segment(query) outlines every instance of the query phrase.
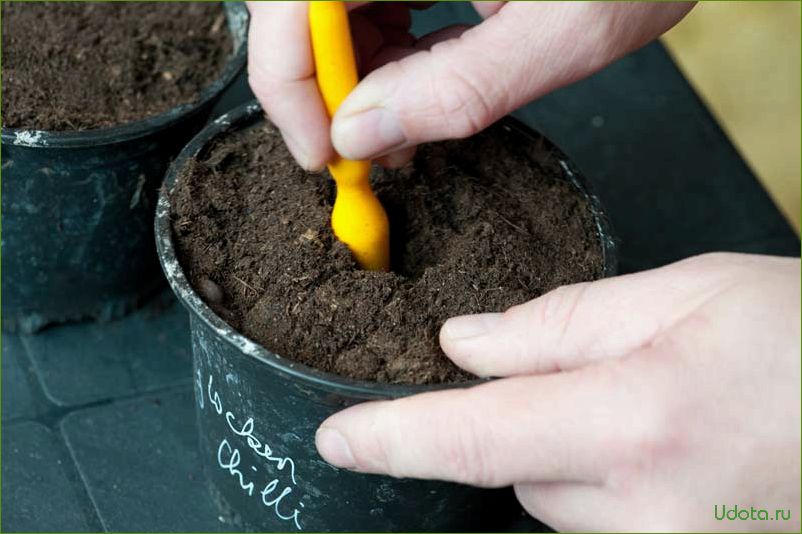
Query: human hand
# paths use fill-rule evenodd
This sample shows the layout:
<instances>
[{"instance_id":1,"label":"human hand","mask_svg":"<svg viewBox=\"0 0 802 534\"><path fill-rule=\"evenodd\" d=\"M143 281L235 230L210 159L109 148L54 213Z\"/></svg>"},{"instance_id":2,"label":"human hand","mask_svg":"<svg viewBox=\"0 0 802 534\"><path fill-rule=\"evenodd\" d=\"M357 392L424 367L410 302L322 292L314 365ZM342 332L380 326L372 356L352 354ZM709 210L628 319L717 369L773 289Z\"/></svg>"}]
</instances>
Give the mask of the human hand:
<instances>
[{"instance_id":1,"label":"human hand","mask_svg":"<svg viewBox=\"0 0 802 534\"><path fill-rule=\"evenodd\" d=\"M486 487L513 485L520 501L530 513L559 530L800 530L800 260L735 254L709 254L641 273L564 287L502 313L452 318L441 329L441 344L446 354L462 367L481 376L507 377L471 388L433 392L397 400L365 403L335 414L323 423L317 434L317 450L333 465L367 473L385 473L393 476L448 480ZM773 519L776 509L790 510L790 520L716 521L714 505L764 508Z\"/></svg>"},{"instance_id":2,"label":"human hand","mask_svg":"<svg viewBox=\"0 0 802 534\"><path fill-rule=\"evenodd\" d=\"M430 2L349 3L356 52L361 74L365 77L340 107L331 125L317 88L308 30L308 2L247 2L251 13L248 67L250 86L274 124L280 129L290 151L306 170L321 169L336 151L348 159L375 159L389 167L400 166L410 160L418 143L471 136L522 105L553 90L587 76L655 38L679 21L692 8L690 3L567 2L473 2L484 21L475 27L451 26L415 40L409 32L410 23L409 4L424 7Z\"/></svg>"}]
</instances>

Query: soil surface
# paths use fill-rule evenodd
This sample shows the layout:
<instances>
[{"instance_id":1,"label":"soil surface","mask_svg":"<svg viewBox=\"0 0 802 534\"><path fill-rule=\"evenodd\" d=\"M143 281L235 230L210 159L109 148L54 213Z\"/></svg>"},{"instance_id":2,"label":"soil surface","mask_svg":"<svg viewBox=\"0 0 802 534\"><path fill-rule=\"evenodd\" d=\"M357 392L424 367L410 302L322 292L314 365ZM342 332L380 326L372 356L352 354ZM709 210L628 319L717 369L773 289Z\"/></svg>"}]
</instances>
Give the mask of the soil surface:
<instances>
[{"instance_id":1,"label":"soil surface","mask_svg":"<svg viewBox=\"0 0 802 534\"><path fill-rule=\"evenodd\" d=\"M171 194L173 228L180 260L195 290L230 324L271 351L323 370L363 380L397 383L437 383L463 381L472 377L449 361L438 346L438 332L445 319L456 315L504 310L564 284L595 279L602 275L602 252L587 202L573 187L559 179L559 164L537 143L521 144L517 137L499 124L471 139L427 145L419 149L413 164L396 171L374 169L373 185L390 218L393 273L360 271L347 248L333 237L328 223L336 188L327 173L306 173L293 162L276 129L266 124L217 142L199 161L191 161Z\"/></svg>"},{"instance_id":2,"label":"soil surface","mask_svg":"<svg viewBox=\"0 0 802 534\"><path fill-rule=\"evenodd\" d=\"M163 112L177 105L196 101L200 91L219 76L232 47L222 6L218 3L92 2L2 2L2 97L3 127L56 131L89 129L116 125L141 119Z\"/></svg>"}]
</instances>

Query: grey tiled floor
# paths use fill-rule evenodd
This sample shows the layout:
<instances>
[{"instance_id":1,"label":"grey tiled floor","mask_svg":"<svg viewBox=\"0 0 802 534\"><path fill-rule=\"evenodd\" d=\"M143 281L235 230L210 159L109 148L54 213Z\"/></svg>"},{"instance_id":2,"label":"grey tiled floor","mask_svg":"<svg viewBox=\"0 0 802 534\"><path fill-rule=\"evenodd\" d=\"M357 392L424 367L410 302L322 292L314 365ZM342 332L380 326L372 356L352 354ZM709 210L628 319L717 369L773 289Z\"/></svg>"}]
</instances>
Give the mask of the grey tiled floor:
<instances>
[{"instance_id":1,"label":"grey tiled floor","mask_svg":"<svg viewBox=\"0 0 802 534\"><path fill-rule=\"evenodd\" d=\"M3 431L3 466L2 473L3 495L3 528L8 531L82 531L99 529L99 520L80 480L76 469L58 433L39 423L26 421L6 425Z\"/></svg>"},{"instance_id":2,"label":"grey tiled floor","mask_svg":"<svg viewBox=\"0 0 802 534\"><path fill-rule=\"evenodd\" d=\"M235 529L217 511L200 468L190 380L191 364L187 314L169 294L164 294L131 316L109 324L83 323L52 328L32 337L3 334L3 381L2 518L4 531L210 531Z\"/></svg>"},{"instance_id":3,"label":"grey tiled floor","mask_svg":"<svg viewBox=\"0 0 802 534\"><path fill-rule=\"evenodd\" d=\"M78 406L107 399L133 395L186 382L191 361L190 349L185 338L188 327L186 312L179 306L173 304L171 296L167 295L159 298L148 307L124 320L105 324L78 324L49 329L37 335L21 338L36 373L40 377L46 398L57 406L66 407ZM166 304L170 308L163 310L157 308ZM184 332L185 336L177 337L175 332Z\"/></svg>"}]
</instances>

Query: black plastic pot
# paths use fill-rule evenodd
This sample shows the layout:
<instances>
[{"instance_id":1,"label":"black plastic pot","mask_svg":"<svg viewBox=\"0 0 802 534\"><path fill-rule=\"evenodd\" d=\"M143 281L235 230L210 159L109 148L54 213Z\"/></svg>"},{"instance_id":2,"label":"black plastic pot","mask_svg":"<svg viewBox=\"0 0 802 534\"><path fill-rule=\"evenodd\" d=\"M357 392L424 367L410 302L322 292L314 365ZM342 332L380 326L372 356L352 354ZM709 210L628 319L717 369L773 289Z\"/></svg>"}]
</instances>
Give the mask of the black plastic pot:
<instances>
[{"instance_id":1,"label":"black plastic pot","mask_svg":"<svg viewBox=\"0 0 802 534\"><path fill-rule=\"evenodd\" d=\"M314 442L315 430L324 419L345 407L368 400L394 398L431 390L438 387L391 385L356 381L325 373L281 357L242 336L213 312L190 286L177 259L172 236L169 200L166 194L190 159L200 155L214 139L251 126L264 119L258 103L244 105L214 121L189 143L170 168L157 208L156 235L159 257L171 288L190 313L196 399L200 430L200 453L214 490L225 507L250 528L272 531L424 531L503 530L515 519L519 509L509 490L483 490L455 484L357 474L331 467L318 456ZM519 132L527 145L557 157L565 178L583 191L591 201L605 255L605 275L612 275L615 269L615 245L597 198L589 194L582 178L560 152L536 132L511 119L504 126ZM415 447L415 436L410 436L410 447Z\"/></svg>"},{"instance_id":2,"label":"black plastic pot","mask_svg":"<svg viewBox=\"0 0 802 534\"><path fill-rule=\"evenodd\" d=\"M133 308L163 283L153 244L152 223L158 189L169 163L206 122L215 103L245 65L248 16L245 6L240 3L226 3L225 7L234 46L234 50L219 78L203 90L195 103L178 106L154 117L114 127L73 132L55 132L15 129L2 129L2 330L33 332L51 323L88 318L107 320L120 316Z\"/></svg>"}]
</instances>

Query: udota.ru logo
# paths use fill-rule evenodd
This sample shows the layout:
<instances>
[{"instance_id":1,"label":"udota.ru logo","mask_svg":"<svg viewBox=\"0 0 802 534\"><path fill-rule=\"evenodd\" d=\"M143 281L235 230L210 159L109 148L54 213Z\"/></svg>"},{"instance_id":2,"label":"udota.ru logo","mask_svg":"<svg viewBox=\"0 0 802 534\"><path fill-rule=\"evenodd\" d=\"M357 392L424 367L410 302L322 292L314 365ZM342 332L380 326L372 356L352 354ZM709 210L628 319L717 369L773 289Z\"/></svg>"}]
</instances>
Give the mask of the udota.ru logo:
<instances>
[{"instance_id":1,"label":"udota.ru logo","mask_svg":"<svg viewBox=\"0 0 802 534\"><path fill-rule=\"evenodd\" d=\"M732 521L738 520L745 521L751 520L756 521L789 521L791 517L791 513L790 509L776 509L771 512L767 509L757 508L751 506L748 508L735 505L729 508L725 505L714 505L714 515L715 519L721 521L725 519Z\"/></svg>"}]
</instances>

